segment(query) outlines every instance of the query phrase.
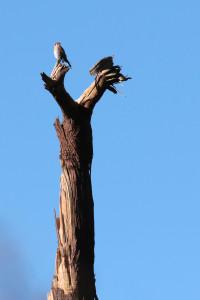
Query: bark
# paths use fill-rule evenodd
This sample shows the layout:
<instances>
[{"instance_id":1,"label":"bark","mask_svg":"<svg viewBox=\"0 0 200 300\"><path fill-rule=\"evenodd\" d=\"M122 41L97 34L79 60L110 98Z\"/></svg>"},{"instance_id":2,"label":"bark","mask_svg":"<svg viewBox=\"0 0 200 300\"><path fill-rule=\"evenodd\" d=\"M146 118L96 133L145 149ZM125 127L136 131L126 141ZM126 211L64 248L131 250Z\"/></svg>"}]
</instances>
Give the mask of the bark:
<instances>
[{"instance_id":1,"label":"bark","mask_svg":"<svg viewBox=\"0 0 200 300\"><path fill-rule=\"evenodd\" d=\"M96 294L94 268L94 208L91 183L91 166L93 154L92 131L90 122L93 109L95 105L100 99L107 88L116 93L115 87L112 84L130 79L120 73L120 67L114 66L109 69L104 69L98 73L94 81L78 100L74 101L64 88L64 78L69 68L57 61L50 78L44 73L41 74L42 78L45 83L45 87L53 96L61 108L63 115L63 119L62 124L57 117L54 124L60 144L60 157L62 172L60 182L61 189L59 203L59 217L57 217L55 211L55 219L58 241L58 247L56 251L55 273L50 293L48 295L48 300L91 300L98 299Z\"/></svg>"}]
</instances>

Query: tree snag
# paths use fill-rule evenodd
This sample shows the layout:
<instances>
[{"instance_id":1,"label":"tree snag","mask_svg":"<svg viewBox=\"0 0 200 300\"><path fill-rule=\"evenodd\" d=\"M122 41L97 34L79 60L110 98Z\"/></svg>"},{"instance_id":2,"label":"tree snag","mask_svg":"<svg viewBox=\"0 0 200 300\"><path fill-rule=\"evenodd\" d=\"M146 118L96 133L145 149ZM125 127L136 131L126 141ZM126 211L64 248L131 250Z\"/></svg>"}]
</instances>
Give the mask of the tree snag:
<instances>
[{"instance_id":1,"label":"tree snag","mask_svg":"<svg viewBox=\"0 0 200 300\"><path fill-rule=\"evenodd\" d=\"M54 124L60 144L60 159L62 171L60 182L61 187L59 203L59 217L57 217L55 211L55 219L58 241L58 247L56 251L55 273L50 293L48 293L48 300L91 300L98 299L96 294L94 268L94 219L93 202L91 182L91 166L93 154L92 131L90 123L93 109L95 105L100 99L104 92L108 89L117 94L114 84L130 79L120 73L121 67L113 65L113 57L108 57L99 61L89 72L93 75L97 74L94 81L78 100L74 101L64 88L64 78L69 69L69 67L57 61L50 78L45 73L41 73L42 79L45 83L45 87L53 96L62 110L63 118L62 124L57 117Z\"/></svg>"}]
</instances>

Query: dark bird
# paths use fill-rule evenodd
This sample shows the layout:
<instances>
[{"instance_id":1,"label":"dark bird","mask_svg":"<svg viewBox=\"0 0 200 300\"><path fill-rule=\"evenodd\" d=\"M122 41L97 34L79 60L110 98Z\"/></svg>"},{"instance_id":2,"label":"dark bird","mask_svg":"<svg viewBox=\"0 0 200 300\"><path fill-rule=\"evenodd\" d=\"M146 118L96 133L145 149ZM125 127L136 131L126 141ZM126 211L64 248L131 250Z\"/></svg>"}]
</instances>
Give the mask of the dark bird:
<instances>
[{"instance_id":1,"label":"dark bird","mask_svg":"<svg viewBox=\"0 0 200 300\"><path fill-rule=\"evenodd\" d=\"M89 71L92 76L93 76L98 73L104 70L111 69L113 68L113 62L114 54L113 56L109 56L102 59L97 62Z\"/></svg>"}]
</instances>

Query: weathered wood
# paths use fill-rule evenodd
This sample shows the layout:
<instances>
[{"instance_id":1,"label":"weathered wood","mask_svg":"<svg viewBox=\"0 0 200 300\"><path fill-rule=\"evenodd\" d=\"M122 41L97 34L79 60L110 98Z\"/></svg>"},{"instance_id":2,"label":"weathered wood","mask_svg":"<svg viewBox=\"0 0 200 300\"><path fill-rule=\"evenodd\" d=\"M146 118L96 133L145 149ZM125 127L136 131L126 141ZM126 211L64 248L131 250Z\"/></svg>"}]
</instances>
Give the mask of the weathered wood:
<instances>
[{"instance_id":1,"label":"weathered wood","mask_svg":"<svg viewBox=\"0 0 200 300\"><path fill-rule=\"evenodd\" d=\"M56 229L58 238L58 248L56 252L55 272L53 281L51 291L48 295L48 300L91 300L98 299L96 294L94 270L94 208L91 183L91 166L93 154L92 131L90 122L93 108L107 89L115 89L113 84L130 79L120 73L121 67L111 65L109 69L102 68L104 63L98 63L98 73L96 79L78 100L74 101L64 88L64 76L68 72L69 68L57 61L50 78L44 73L41 74L42 78L45 83L45 88L49 90L61 108L63 115L63 121L61 124L58 117L54 124L60 144L60 157L62 172L60 182L59 217L55 216Z\"/></svg>"}]
</instances>

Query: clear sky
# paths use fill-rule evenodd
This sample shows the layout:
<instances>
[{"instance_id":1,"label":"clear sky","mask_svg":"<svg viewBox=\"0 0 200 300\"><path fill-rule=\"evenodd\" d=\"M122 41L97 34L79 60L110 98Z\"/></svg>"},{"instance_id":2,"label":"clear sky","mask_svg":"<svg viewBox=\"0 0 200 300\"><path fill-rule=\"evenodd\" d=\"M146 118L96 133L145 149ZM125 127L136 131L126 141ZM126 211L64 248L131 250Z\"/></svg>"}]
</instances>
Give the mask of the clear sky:
<instances>
[{"instance_id":1,"label":"clear sky","mask_svg":"<svg viewBox=\"0 0 200 300\"><path fill-rule=\"evenodd\" d=\"M79 1L20 1L8 0L2 2L0 13L1 40L0 55L1 59L0 134L0 202L0 300L43 300L50 289L53 276L57 241L54 219L54 208L58 211L60 169L59 154L59 144L53 124L56 117L62 113L50 93L45 90L39 73L43 71L50 75L56 61L53 55L53 43L60 41L65 49L72 67L65 80L66 89L75 100L94 81L88 71L100 58L115 54L114 62L123 66L123 73L134 78L118 88L126 97L107 91L95 108L92 120L94 145L94 157L92 169L92 179L95 210L96 246L95 270L99 300L178 300L199 299L200 295L200 186L200 94L199 90L200 74L200 36L199 1L169 0Z\"/></svg>"}]
</instances>

